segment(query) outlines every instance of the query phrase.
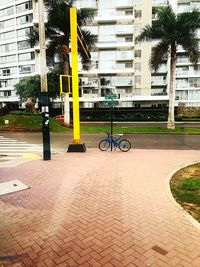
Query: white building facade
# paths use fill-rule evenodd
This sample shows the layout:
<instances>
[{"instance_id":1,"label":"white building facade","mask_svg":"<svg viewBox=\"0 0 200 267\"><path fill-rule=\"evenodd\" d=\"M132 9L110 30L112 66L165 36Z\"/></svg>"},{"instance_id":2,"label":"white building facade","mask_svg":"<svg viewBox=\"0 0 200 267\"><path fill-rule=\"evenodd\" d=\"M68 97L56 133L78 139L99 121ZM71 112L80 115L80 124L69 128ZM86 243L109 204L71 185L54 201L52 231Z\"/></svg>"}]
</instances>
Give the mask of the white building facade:
<instances>
[{"instance_id":1,"label":"white building facade","mask_svg":"<svg viewBox=\"0 0 200 267\"><path fill-rule=\"evenodd\" d=\"M3 107L7 103L17 103L19 99L16 95L14 89L14 84L18 82L21 77L33 75L40 72L36 70L36 56L35 49L30 47L30 44L26 41L33 25L33 5L32 1L22 0L1 0L0 3L0 106Z\"/></svg>"},{"instance_id":2,"label":"white building facade","mask_svg":"<svg viewBox=\"0 0 200 267\"><path fill-rule=\"evenodd\" d=\"M87 7L95 9L96 14L93 22L84 27L91 31L97 38L97 43L95 49L91 52L92 60L92 64L86 72L79 63L80 85L81 96L80 101L82 107L95 107L95 105L101 107L105 106L105 96L111 93L116 94L119 99L118 106L129 107L168 105L168 67L166 63L160 68L158 73L151 73L149 66L149 60L153 43L136 43L135 38L146 24L150 24L154 18L152 11L152 6L165 5L169 4L167 0L78 0L74 2L78 8ZM38 2L35 0L0 0L0 107L2 107L7 103L17 103L19 99L16 95L14 89L14 85L20 78L40 73L39 55L39 47L31 47L27 40L34 24L38 24ZM191 106L200 106L200 75L189 62L186 54L179 47L177 62L176 104L181 101ZM200 8L200 1L195 1L179 0L177 6L177 13L195 8Z\"/></svg>"},{"instance_id":3,"label":"white building facade","mask_svg":"<svg viewBox=\"0 0 200 267\"><path fill-rule=\"evenodd\" d=\"M182 48L183 47L179 47L177 53L177 57L176 80L176 102L181 102L185 103L186 106L200 106L200 74L199 69L195 69L193 65L189 62L187 55ZM190 0L178 0L177 5L177 13L186 12L194 10L194 9L200 11L200 0L188 1ZM200 28L197 33L198 37L199 39L200 37Z\"/></svg>"}]
</instances>

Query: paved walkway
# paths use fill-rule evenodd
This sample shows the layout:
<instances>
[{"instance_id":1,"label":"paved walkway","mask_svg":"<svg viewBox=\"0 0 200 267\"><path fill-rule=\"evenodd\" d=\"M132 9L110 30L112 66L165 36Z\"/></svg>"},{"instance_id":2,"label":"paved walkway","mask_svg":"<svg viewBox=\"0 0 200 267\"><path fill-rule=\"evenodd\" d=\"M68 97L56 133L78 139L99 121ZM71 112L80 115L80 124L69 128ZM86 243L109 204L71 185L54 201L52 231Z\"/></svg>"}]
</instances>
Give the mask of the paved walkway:
<instances>
[{"instance_id":1,"label":"paved walkway","mask_svg":"<svg viewBox=\"0 0 200 267\"><path fill-rule=\"evenodd\" d=\"M31 187L30 189L0 197L0 256L1 266L35 266L39 267L56 266L62 267L71 266L103 266L107 267L114 266L136 266L140 267L147 266L183 266L200 267L200 230L175 203L169 193L167 178L170 172L183 165L200 159L200 151L144 150L132 150L126 154L118 151L110 152L101 152L93 148L85 153L67 153L53 156L51 161L38 160L22 164L12 168L0 168L0 182L17 179ZM4 256L13 256L12 261L8 261L9 257L1 258ZM157 245L156 251L152 248Z\"/></svg>"}]
</instances>

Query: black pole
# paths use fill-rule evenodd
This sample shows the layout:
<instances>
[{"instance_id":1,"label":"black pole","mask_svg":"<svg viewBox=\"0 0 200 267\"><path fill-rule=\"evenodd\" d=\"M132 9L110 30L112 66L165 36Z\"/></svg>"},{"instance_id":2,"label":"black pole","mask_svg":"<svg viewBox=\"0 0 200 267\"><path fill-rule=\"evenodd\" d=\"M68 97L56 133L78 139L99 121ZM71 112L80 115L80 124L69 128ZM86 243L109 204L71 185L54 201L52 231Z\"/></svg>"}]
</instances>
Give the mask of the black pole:
<instances>
[{"instance_id":1,"label":"black pole","mask_svg":"<svg viewBox=\"0 0 200 267\"><path fill-rule=\"evenodd\" d=\"M43 141L43 159L46 160L50 160L51 158L50 138L49 123L49 101L48 92L41 92L41 103L42 119L42 123Z\"/></svg>"},{"instance_id":2,"label":"black pole","mask_svg":"<svg viewBox=\"0 0 200 267\"><path fill-rule=\"evenodd\" d=\"M113 135L113 99L111 99L111 139ZM111 152L113 149L113 145L111 141Z\"/></svg>"}]
</instances>

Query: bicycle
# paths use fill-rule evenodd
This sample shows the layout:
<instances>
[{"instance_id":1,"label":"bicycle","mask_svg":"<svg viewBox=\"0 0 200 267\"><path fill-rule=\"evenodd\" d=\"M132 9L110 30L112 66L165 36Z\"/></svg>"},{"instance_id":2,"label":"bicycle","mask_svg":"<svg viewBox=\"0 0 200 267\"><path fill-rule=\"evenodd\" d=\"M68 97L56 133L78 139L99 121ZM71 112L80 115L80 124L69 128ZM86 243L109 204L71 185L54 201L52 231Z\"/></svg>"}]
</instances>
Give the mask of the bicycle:
<instances>
[{"instance_id":1,"label":"bicycle","mask_svg":"<svg viewBox=\"0 0 200 267\"><path fill-rule=\"evenodd\" d=\"M111 145L115 148L119 148L122 152L126 152L130 150L131 146L131 143L126 139L122 138L123 134L118 134L119 137L114 137L108 133L106 134L108 135L105 139L101 140L98 146L101 151L105 151L109 149L111 146Z\"/></svg>"}]
</instances>

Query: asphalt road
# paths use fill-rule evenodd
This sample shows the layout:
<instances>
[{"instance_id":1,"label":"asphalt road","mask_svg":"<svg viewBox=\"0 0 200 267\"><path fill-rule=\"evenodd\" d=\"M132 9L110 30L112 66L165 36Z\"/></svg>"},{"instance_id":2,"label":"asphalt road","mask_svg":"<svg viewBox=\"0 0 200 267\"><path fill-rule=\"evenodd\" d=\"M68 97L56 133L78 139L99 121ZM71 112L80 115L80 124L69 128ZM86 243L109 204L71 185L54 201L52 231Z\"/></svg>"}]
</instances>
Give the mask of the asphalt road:
<instances>
[{"instance_id":1,"label":"asphalt road","mask_svg":"<svg viewBox=\"0 0 200 267\"><path fill-rule=\"evenodd\" d=\"M191 135L169 134L124 134L124 138L127 138L131 143L133 148L138 149L164 149L169 150L167 149L180 150L200 150L200 135ZM51 146L53 151L67 151L68 145L73 142L73 137L71 134L59 133L52 133L51 136ZM27 142L33 144L42 144L42 133L34 133L24 132L20 133L16 132L1 132L0 135L7 137L13 138L18 140ZM99 141L106 135L102 134L81 134L81 141L85 143L87 148L91 148L98 147Z\"/></svg>"}]
</instances>

